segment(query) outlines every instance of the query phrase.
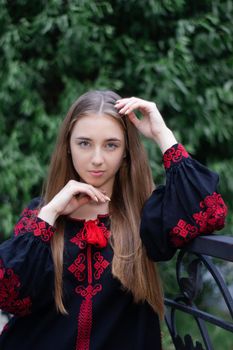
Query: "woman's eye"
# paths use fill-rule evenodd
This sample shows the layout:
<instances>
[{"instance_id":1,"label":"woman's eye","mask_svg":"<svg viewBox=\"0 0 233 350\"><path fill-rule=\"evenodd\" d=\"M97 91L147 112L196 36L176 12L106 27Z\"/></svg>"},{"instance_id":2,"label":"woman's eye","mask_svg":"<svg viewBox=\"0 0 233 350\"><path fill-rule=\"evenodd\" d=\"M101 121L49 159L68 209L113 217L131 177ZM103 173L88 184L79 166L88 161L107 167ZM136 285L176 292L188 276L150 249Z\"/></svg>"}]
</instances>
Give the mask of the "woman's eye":
<instances>
[{"instance_id":1,"label":"woman's eye","mask_svg":"<svg viewBox=\"0 0 233 350\"><path fill-rule=\"evenodd\" d=\"M84 148L89 146L91 144L87 141L81 141L77 144L80 146Z\"/></svg>"},{"instance_id":2,"label":"woman's eye","mask_svg":"<svg viewBox=\"0 0 233 350\"><path fill-rule=\"evenodd\" d=\"M113 150L117 148L118 146L116 144L112 143L108 143L106 146L108 149Z\"/></svg>"}]
</instances>

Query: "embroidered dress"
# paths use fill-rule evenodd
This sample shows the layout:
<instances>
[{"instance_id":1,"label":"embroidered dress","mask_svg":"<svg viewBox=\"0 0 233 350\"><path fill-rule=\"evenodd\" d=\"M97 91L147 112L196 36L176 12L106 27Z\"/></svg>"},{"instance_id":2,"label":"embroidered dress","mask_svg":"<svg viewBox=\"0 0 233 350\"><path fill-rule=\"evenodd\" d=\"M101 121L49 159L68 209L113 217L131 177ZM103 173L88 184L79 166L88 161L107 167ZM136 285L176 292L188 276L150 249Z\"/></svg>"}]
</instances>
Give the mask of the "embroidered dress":
<instances>
[{"instance_id":1,"label":"embroidered dress","mask_svg":"<svg viewBox=\"0 0 233 350\"><path fill-rule=\"evenodd\" d=\"M146 350L162 349L158 316L147 303L134 303L131 293L125 292L120 283L111 273L111 264L113 252L109 242L111 221L107 215L99 215L96 220L77 220L66 218L65 223L64 269L63 273L64 303L69 315L57 314L54 303L54 271L51 253L50 240L56 229L37 217L37 210L40 200L35 198L23 212L14 230L14 236L0 245L0 308L14 315L4 329L0 337L0 350L43 350L47 349L66 350ZM177 248L182 246L200 234L208 234L223 227L227 209L220 195L217 191L218 176L190 157L182 145L176 144L164 153L164 164L166 171L166 185L158 187L147 201L142 212L140 232L142 241L150 258L155 261L171 259Z\"/></svg>"}]
</instances>

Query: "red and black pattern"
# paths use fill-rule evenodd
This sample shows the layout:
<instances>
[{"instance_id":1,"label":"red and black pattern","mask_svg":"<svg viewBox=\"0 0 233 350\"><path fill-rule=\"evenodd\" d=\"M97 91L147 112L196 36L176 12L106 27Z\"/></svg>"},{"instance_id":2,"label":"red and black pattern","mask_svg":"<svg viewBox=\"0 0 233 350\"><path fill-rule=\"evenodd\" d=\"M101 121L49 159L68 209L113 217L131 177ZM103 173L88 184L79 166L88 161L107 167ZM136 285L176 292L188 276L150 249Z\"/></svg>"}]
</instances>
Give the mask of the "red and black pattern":
<instances>
[{"instance_id":1,"label":"red and black pattern","mask_svg":"<svg viewBox=\"0 0 233 350\"><path fill-rule=\"evenodd\" d=\"M110 236L110 232L102 222L98 219L94 220L91 220L85 221L83 227L70 241L75 244L79 246L79 248L83 249L85 248L87 243L94 245L95 245L100 248L103 248L107 246L108 240Z\"/></svg>"},{"instance_id":2,"label":"red and black pattern","mask_svg":"<svg viewBox=\"0 0 233 350\"><path fill-rule=\"evenodd\" d=\"M35 229L36 229L35 221L38 214L38 209L30 210L32 209L26 208L25 208L22 213L20 219L14 228L14 235L17 236L20 234L24 234L24 233L32 231Z\"/></svg>"},{"instance_id":3,"label":"red and black pattern","mask_svg":"<svg viewBox=\"0 0 233 350\"><path fill-rule=\"evenodd\" d=\"M203 201L200 202L201 211L192 215L192 216L195 221L195 226L189 223L182 219L180 219L175 227L170 231L170 235L171 241L175 247L180 247L197 236L201 234L209 234L224 227L225 218L227 214L227 207L222 198L220 194L214 192L213 194L205 197Z\"/></svg>"},{"instance_id":4,"label":"red and black pattern","mask_svg":"<svg viewBox=\"0 0 233 350\"><path fill-rule=\"evenodd\" d=\"M49 225L44 221L39 218L37 218L35 223L37 227L33 230L33 232L34 236L42 238L40 239L45 242L49 242L56 230L55 229L55 228Z\"/></svg>"},{"instance_id":5,"label":"red and black pattern","mask_svg":"<svg viewBox=\"0 0 233 350\"><path fill-rule=\"evenodd\" d=\"M200 228L199 231L206 234L211 233L215 230L219 230L224 227L224 224L225 218L227 214L227 207L222 198L220 194L219 194L215 192L213 194L206 197L200 204L201 211L197 213L193 214L193 217Z\"/></svg>"},{"instance_id":6,"label":"red and black pattern","mask_svg":"<svg viewBox=\"0 0 233 350\"><path fill-rule=\"evenodd\" d=\"M89 350L90 346L90 336L92 325L92 314L93 310L92 299L90 298L86 298L82 303L81 305L79 314L78 319L78 331L76 345L76 350Z\"/></svg>"},{"instance_id":7,"label":"red and black pattern","mask_svg":"<svg viewBox=\"0 0 233 350\"><path fill-rule=\"evenodd\" d=\"M197 227L188 223L184 220L180 219L175 227L171 230L170 235L172 244L177 247L181 246L197 236L198 236L198 231Z\"/></svg>"},{"instance_id":8,"label":"red and black pattern","mask_svg":"<svg viewBox=\"0 0 233 350\"><path fill-rule=\"evenodd\" d=\"M86 276L85 272L86 268L86 263L85 265L86 259L86 257L84 253L80 253L77 258L68 268L68 269L77 279L77 280L81 282L85 280Z\"/></svg>"},{"instance_id":9,"label":"red and black pattern","mask_svg":"<svg viewBox=\"0 0 233 350\"><path fill-rule=\"evenodd\" d=\"M17 316L23 316L28 315L31 311L32 302L30 297L20 298L19 292L21 285L20 281L19 276L14 273L13 269L9 268L5 268L2 260L0 260L0 308L4 311L13 314Z\"/></svg>"},{"instance_id":10,"label":"red and black pattern","mask_svg":"<svg viewBox=\"0 0 233 350\"><path fill-rule=\"evenodd\" d=\"M167 150L164 154L163 157L164 166L167 170L169 168L174 164L176 164L182 161L183 158L188 158L189 156L188 152L186 150L183 145L179 144L177 144Z\"/></svg>"},{"instance_id":11,"label":"red and black pattern","mask_svg":"<svg viewBox=\"0 0 233 350\"><path fill-rule=\"evenodd\" d=\"M49 242L55 232L55 228L49 225L49 224L37 217L38 211L39 210L33 210L25 209L21 218L15 226L14 228L14 232L15 236L17 236L21 234L29 233L33 233L35 237L40 237L42 241L47 242Z\"/></svg>"},{"instance_id":12,"label":"red and black pattern","mask_svg":"<svg viewBox=\"0 0 233 350\"><path fill-rule=\"evenodd\" d=\"M96 280L100 279L101 276L104 272L107 267L108 267L109 263L102 255L101 252L96 252L93 257L95 262L94 263L94 270L95 268L94 276Z\"/></svg>"},{"instance_id":13,"label":"red and black pattern","mask_svg":"<svg viewBox=\"0 0 233 350\"><path fill-rule=\"evenodd\" d=\"M81 303L78 319L78 329L76 345L76 350L89 350L93 315L93 297L97 294L102 291L102 284L94 282L99 280L106 269L109 265L111 263L104 258L100 251L98 251L93 254L93 247L103 248L106 247L108 238L110 237L110 233L104 224L99 219L93 220L86 221L81 229L70 241L79 247L82 251L71 265L68 267L68 271L74 275L78 282L85 282L85 284L80 284L75 288L75 292L84 298Z\"/></svg>"}]
</instances>

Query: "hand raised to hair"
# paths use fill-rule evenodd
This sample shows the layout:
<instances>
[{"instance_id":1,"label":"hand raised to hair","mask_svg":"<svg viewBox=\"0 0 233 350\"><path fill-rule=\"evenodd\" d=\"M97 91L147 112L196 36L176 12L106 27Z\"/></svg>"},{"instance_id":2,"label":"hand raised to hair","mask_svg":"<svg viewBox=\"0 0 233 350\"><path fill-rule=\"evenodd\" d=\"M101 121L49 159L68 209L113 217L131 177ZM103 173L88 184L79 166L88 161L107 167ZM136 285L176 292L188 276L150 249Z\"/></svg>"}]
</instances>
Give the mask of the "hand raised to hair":
<instances>
[{"instance_id":1,"label":"hand raised to hair","mask_svg":"<svg viewBox=\"0 0 233 350\"><path fill-rule=\"evenodd\" d=\"M126 114L129 119L142 134L147 137L152 139L158 143L162 151L163 152L177 142L171 130L167 127L165 122L160 113L155 103L153 102L134 97L124 98L116 101L115 107L120 114ZM142 117L140 120L133 111L137 110L142 113Z\"/></svg>"},{"instance_id":2,"label":"hand raised to hair","mask_svg":"<svg viewBox=\"0 0 233 350\"><path fill-rule=\"evenodd\" d=\"M166 125L160 113L157 108L156 104L153 102L134 97L124 98L116 102L115 106L118 110L120 114L126 114L139 131L145 136L153 139L163 128L166 128ZM142 119L138 119L133 111L136 110L140 111L143 117Z\"/></svg>"}]
</instances>

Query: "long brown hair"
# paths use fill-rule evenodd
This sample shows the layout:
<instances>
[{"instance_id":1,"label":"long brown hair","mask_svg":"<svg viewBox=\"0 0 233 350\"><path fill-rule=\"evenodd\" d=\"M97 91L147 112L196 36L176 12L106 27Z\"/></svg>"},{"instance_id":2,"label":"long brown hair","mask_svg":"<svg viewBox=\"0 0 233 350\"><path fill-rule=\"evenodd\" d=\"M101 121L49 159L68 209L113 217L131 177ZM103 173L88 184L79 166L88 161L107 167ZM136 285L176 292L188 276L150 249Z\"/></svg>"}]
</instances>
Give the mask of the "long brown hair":
<instances>
[{"instance_id":1,"label":"long brown hair","mask_svg":"<svg viewBox=\"0 0 233 350\"><path fill-rule=\"evenodd\" d=\"M111 237L110 242L113 248L112 275L119 279L125 289L132 292L135 302L147 301L162 318L164 312L162 288L155 264L149 260L142 245L139 232L141 210L146 200L152 192L154 187L151 172L147 158L137 130L127 117L121 117L114 106L116 100L121 97L112 91L90 91L81 96L71 107L62 123L56 146L51 161L50 168L43 196L45 203L49 202L65 185L71 178L79 181L79 176L74 169L69 151L70 136L75 123L81 116L97 113L108 115L117 119L124 129L126 144L126 156L116 176L110 205L111 219ZM58 311L66 313L62 298L62 284L64 237L64 218L60 217L56 223L57 231L52 240L52 250L55 272L55 303Z\"/></svg>"}]
</instances>

